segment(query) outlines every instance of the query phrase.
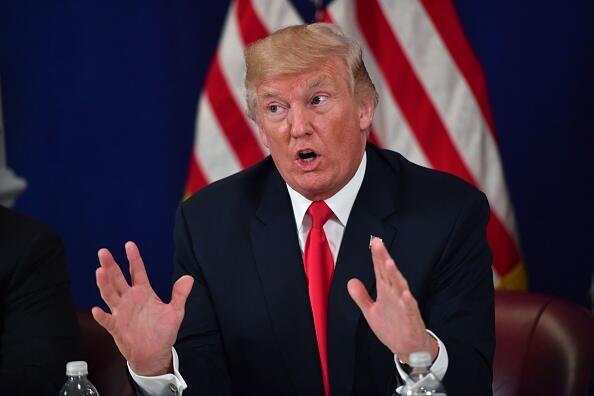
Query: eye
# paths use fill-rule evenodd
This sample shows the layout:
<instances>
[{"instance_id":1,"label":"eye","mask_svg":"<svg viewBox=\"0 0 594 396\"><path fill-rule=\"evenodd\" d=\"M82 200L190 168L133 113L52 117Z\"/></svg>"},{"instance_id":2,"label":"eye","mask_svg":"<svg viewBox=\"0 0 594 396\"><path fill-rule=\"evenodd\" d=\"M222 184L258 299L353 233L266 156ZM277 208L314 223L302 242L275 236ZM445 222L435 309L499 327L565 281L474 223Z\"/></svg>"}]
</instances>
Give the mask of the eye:
<instances>
[{"instance_id":1,"label":"eye","mask_svg":"<svg viewBox=\"0 0 594 396\"><path fill-rule=\"evenodd\" d=\"M327 100L329 98L325 95L317 95L313 97L311 101L312 104L317 105L321 104Z\"/></svg>"},{"instance_id":2,"label":"eye","mask_svg":"<svg viewBox=\"0 0 594 396\"><path fill-rule=\"evenodd\" d=\"M286 106L281 103L276 102L273 102L265 104L264 111L267 117L271 118L272 119L279 119L285 115L287 111Z\"/></svg>"}]
</instances>

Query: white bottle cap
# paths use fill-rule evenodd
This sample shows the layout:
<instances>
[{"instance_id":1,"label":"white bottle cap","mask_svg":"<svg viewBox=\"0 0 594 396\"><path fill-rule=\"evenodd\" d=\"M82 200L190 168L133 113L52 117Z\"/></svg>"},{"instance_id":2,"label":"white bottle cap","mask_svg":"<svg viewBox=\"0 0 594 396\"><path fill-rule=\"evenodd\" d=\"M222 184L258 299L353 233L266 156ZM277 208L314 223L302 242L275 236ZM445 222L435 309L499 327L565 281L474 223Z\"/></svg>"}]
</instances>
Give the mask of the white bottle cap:
<instances>
[{"instance_id":1,"label":"white bottle cap","mask_svg":"<svg viewBox=\"0 0 594 396\"><path fill-rule=\"evenodd\" d=\"M410 353L409 361L409 365L416 368L421 367L427 367L431 366L431 357L429 352L415 352L411 354Z\"/></svg>"},{"instance_id":2,"label":"white bottle cap","mask_svg":"<svg viewBox=\"0 0 594 396\"><path fill-rule=\"evenodd\" d=\"M69 376L76 376L87 375L88 373L88 367L86 362L84 361L72 361L67 363L66 368L66 375Z\"/></svg>"}]
</instances>

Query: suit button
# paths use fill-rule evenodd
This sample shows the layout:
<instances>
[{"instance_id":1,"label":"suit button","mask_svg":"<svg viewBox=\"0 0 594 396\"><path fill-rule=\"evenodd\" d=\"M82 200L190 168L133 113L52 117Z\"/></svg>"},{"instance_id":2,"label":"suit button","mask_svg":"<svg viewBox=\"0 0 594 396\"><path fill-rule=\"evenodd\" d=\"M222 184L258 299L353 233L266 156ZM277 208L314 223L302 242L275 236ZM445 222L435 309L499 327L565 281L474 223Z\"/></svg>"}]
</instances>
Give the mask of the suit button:
<instances>
[{"instance_id":1,"label":"suit button","mask_svg":"<svg viewBox=\"0 0 594 396\"><path fill-rule=\"evenodd\" d=\"M178 392L178 390L176 386L172 383L171 382L168 386L170 391L171 391L172 394L176 395Z\"/></svg>"}]
</instances>

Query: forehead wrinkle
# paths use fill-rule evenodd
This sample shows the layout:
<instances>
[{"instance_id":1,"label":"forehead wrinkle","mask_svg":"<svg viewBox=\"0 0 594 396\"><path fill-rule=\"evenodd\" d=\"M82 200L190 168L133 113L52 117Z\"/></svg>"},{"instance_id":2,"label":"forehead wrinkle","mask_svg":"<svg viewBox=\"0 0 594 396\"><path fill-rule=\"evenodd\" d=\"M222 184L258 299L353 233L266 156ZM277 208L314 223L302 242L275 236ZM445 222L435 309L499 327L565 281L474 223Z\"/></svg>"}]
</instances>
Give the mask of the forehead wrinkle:
<instances>
[{"instance_id":1,"label":"forehead wrinkle","mask_svg":"<svg viewBox=\"0 0 594 396\"><path fill-rule=\"evenodd\" d=\"M309 91L325 86L329 86L332 88L336 88L337 84L333 76L326 72L301 81L296 85L304 89L304 91ZM256 95L259 100L274 99L285 100L286 97L290 96L295 92L287 92L270 86L270 82L274 83L274 79L260 85L256 90L257 94ZM285 79L289 80L294 79L298 79L302 74L297 74L293 76L280 77L280 79Z\"/></svg>"}]
</instances>

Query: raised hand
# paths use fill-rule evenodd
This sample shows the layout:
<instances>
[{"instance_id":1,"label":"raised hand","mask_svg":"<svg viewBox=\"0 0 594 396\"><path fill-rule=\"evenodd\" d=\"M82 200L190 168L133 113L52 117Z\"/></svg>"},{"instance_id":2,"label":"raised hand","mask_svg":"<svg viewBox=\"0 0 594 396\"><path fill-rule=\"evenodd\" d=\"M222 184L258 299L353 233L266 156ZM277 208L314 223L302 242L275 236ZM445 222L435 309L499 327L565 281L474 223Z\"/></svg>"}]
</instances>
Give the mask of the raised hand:
<instances>
[{"instance_id":1,"label":"raised hand","mask_svg":"<svg viewBox=\"0 0 594 396\"><path fill-rule=\"evenodd\" d=\"M172 354L171 349L176 339L179 328L185 312L185 303L193 285L193 277L186 275L181 277L174 283L170 304L163 303L151 287L139 250L133 242L127 242L125 246L131 278L130 286L108 249L99 249L98 254L100 265L96 272L96 280L102 298L108 306L111 313L107 313L98 307L92 307L92 314L96 321L112 335L119 350L129 363L133 371L139 375L152 376L172 372Z\"/></svg>"},{"instance_id":2,"label":"raised hand","mask_svg":"<svg viewBox=\"0 0 594 396\"><path fill-rule=\"evenodd\" d=\"M377 297L375 301L370 297L362 282L357 279L351 279L347 285L349 293L362 312L370 327L380 341L390 349L402 361L406 362L411 352L425 351L430 352L434 360L438 352L438 346L436 340L427 332L416 301L411 293L406 280L399 270L382 242L379 238L373 238L371 245L372 257L376 281Z\"/></svg>"}]
</instances>

